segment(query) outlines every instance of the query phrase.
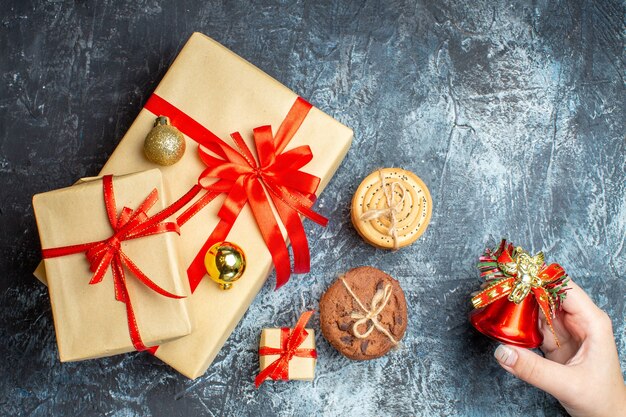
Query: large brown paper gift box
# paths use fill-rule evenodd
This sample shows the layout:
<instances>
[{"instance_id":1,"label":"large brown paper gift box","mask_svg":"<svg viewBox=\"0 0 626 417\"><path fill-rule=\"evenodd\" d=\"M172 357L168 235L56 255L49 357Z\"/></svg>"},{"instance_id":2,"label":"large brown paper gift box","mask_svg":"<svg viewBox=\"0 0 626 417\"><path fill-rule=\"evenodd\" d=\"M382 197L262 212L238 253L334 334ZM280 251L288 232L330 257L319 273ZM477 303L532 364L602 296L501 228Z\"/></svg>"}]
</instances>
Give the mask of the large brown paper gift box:
<instances>
[{"instance_id":1,"label":"large brown paper gift box","mask_svg":"<svg viewBox=\"0 0 626 417\"><path fill-rule=\"evenodd\" d=\"M155 94L168 101L228 143L232 143L230 134L236 131L241 133L250 148L254 149L252 134L254 128L269 124L275 133L297 98L296 94L263 72L213 40L199 33L194 32L156 89ZM196 378L205 372L263 285L273 266L271 257L247 204L240 214L227 238L245 251L248 261L244 276L229 290L225 291L205 276L191 297L191 304L196 327L191 335L158 347L156 356L190 378ZM314 157L302 170L322 178L317 195L324 189L344 158L351 143L353 134L351 130L316 108L312 109L285 150L309 144ZM144 157L143 150L144 139L152 127L156 116L144 108L100 173L124 173L148 169L155 166ZM182 238L180 247L181 259L187 268L218 222L217 212L225 198L221 195L181 227ZM187 150L182 160L171 166L162 168L168 198L172 201L180 197L196 184L201 173L206 167L198 157L196 142L186 137ZM288 284L280 291L291 291Z\"/></svg>"},{"instance_id":2,"label":"large brown paper gift box","mask_svg":"<svg viewBox=\"0 0 626 417\"><path fill-rule=\"evenodd\" d=\"M125 303L116 300L112 274L110 265L101 283L89 285L93 273L84 252L46 259L44 263L61 362L108 356L135 350L130 335ZM82 181L71 187L34 195L33 202L42 248L49 249L100 241L111 237L114 233L107 216L103 194L103 182L101 178ZM192 327L190 316L189 298L177 299L169 298L151 291L126 269L125 274L128 291L141 339L146 346L153 346L190 334ZM168 232L121 242L121 249L153 282L170 293L185 296L190 292L184 269L178 258L179 235ZM162 176L158 168L149 171L112 178L117 214L125 207L135 210L155 188L160 197L147 215L154 214L167 206L164 196Z\"/></svg>"}]
</instances>

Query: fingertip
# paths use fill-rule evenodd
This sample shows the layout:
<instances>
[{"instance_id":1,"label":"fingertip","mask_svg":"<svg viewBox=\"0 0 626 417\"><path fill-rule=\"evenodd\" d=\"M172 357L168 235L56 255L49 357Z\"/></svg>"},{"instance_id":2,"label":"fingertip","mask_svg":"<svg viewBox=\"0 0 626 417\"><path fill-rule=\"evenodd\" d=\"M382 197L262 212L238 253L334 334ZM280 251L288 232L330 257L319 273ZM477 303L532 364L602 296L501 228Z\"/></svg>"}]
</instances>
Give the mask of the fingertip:
<instances>
[{"instance_id":1,"label":"fingertip","mask_svg":"<svg viewBox=\"0 0 626 417\"><path fill-rule=\"evenodd\" d=\"M563 387L559 385L554 385L553 380L568 380L569 376L569 371L565 366L549 360L536 353L531 350L513 346L501 345L495 350L499 353L496 358L501 366L508 372L514 376L543 390L558 398L563 398L566 394Z\"/></svg>"},{"instance_id":2,"label":"fingertip","mask_svg":"<svg viewBox=\"0 0 626 417\"><path fill-rule=\"evenodd\" d=\"M494 356L499 363L501 365L510 372L512 371L512 367L514 367L516 362L517 362L518 356L517 352L511 347L506 345L500 344L494 352Z\"/></svg>"},{"instance_id":3,"label":"fingertip","mask_svg":"<svg viewBox=\"0 0 626 417\"><path fill-rule=\"evenodd\" d=\"M565 299L563 300L562 307L567 313L576 314L595 314L599 309L589 296L580 286L570 279L567 285L567 289Z\"/></svg>"}]
</instances>

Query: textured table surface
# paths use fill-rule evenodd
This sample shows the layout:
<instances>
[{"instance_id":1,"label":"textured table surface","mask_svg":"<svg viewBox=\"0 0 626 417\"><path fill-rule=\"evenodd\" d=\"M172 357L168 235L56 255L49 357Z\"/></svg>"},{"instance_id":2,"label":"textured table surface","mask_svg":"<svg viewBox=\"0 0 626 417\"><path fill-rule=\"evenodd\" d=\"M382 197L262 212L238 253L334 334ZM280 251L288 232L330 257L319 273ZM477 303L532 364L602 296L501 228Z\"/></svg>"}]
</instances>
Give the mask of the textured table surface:
<instances>
[{"instance_id":1,"label":"textured table surface","mask_svg":"<svg viewBox=\"0 0 626 417\"><path fill-rule=\"evenodd\" d=\"M558 260L613 320L622 366L626 370L626 200L623 5L616 1L368 1L364 2L180 1L13 1L3 1L0 32L0 225L0 415L235 416L262 415L394 416L417 415L564 415L556 400L504 373L491 356L496 344L472 330L467 321L468 294L480 284L474 261L484 247L505 236L535 252L544 248L550 260ZM192 31L210 35L355 130L355 140L350 152L316 207L331 220L326 230L307 222L312 252L312 271L275 293L271 277L206 374L192 383L149 355L136 353L80 363L59 364L47 291L30 275L39 260L39 243L31 205L32 194L68 185L80 177L96 175ZM358 265L374 265L399 278L408 298L410 324L401 349L379 360L360 363L344 359L319 336L317 376L313 383L267 383L257 391L251 382L258 369L256 350L261 326L290 325L305 308L317 308L320 295L339 272ZM396 253L375 250L360 240L349 222L349 199L362 178L381 165L403 167L414 171L429 185L435 204L430 229L413 245Z\"/></svg>"}]
</instances>

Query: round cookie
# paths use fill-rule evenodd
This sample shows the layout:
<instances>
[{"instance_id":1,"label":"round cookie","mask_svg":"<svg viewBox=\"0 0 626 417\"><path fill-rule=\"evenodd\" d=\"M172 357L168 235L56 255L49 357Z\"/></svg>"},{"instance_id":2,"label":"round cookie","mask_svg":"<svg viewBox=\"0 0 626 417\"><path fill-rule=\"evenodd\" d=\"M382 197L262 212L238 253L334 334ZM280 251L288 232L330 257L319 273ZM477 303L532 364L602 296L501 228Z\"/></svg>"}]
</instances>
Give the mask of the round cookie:
<instances>
[{"instance_id":1,"label":"round cookie","mask_svg":"<svg viewBox=\"0 0 626 417\"><path fill-rule=\"evenodd\" d=\"M346 357L356 360L374 359L384 355L395 346L403 338L407 325L407 306L404 294L397 280L382 271L372 267L365 266L352 269L341 276L326 290L320 301L320 317L321 331L330 344ZM367 317L368 309L380 311L374 316L377 324Z\"/></svg>"},{"instance_id":2,"label":"round cookie","mask_svg":"<svg viewBox=\"0 0 626 417\"><path fill-rule=\"evenodd\" d=\"M409 171L398 168L384 168L373 172L365 178L359 186L352 200L351 213L351 219L354 226L357 231L365 241L376 247L386 249L398 249L411 244L426 231L432 212L432 200L428 189L421 179ZM392 224L392 215L387 196L391 197L393 213L395 220L395 238L391 228Z\"/></svg>"}]
</instances>

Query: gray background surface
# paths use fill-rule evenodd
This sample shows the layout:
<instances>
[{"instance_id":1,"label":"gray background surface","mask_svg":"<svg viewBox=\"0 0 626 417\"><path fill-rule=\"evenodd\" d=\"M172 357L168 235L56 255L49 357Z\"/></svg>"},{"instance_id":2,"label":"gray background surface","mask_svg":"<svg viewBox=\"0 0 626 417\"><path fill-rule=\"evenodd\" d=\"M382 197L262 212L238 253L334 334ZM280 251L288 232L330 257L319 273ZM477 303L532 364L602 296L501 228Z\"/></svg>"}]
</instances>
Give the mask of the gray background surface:
<instances>
[{"instance_id":1,"label":"gray background surface","mask_svg":"<svg viewBox=\"0 0 626 417\"><path fill-rule=\"evenodd\" d=\"M549 261L558 261L613 319L623 370L626 366L625 306L626 282L626 200L623 5L615 1L369 1L365 2L185 1L13 1L2 1L0 23L0 333L0 415L233 416L262 415L394 416L417 415L564 415L556 400L504 373L491 356L496 344L473 331L467 322L468 294L480 284L474 265L480 251L504 235L533 251L545 249ZM205 32L355 130L355 140L349 154L316 207L332 221L326 230L307 222L312 254L312 271L275 293L271 277L205 376L192 383L148 354L131 354L80 363L59 364L47 291L30 275L39 260L39 243L31 205L32 194L69 185L80 177L96 175L192 31ZM252 381L258 369L256 350L261 327L292 324L304 308L317 308L319 296L339 272L366 263L380 268L399 278L408 298L410 324L401 349L379 360L360 363L344 359L319 336L319 359L314 383L267 383L256 391ZM429 185L435 204L430 229L413 245L396 253L372 249L357 236L349 221L349 199L362 178L381 165L403 167L414 171Z\"/></svg>"}]
</instances>

